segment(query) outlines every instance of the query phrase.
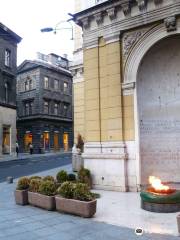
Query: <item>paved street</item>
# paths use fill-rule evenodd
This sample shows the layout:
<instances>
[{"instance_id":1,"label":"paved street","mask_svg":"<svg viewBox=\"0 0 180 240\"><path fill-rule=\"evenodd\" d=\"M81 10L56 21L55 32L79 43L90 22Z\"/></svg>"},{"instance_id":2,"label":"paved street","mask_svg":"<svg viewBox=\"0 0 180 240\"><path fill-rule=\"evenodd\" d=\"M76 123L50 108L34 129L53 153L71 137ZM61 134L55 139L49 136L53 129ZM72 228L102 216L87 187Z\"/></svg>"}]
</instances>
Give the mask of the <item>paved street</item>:
<instances>
[{"instance_id":1,"label":"paved street","mask_svg":"<svg viewBox=\"0 0 180 240\"><path fill-rule=\"evenodd\" d=\"M16 181L12 184L8 184L5 182L0 183L0 190L1 194L0 199L0 239L5 240L36 240L40 239L47 240L73 240L77 239L82 240L148 240L179 240L179 237L169 235L149 234L146 233L142 236L136 236L133 229L117 226L96 221L96 216L92 219L86 219L69 215L63 214L56 212L50 212L35 207L27 206L19 206L15 204L14 199L13 193L16 186ZM65 165L65 166L37 173L37 174L42 176L49 175L55 175L60 169L64 169L71 173L72 165ZM98 199L98 205L100 203ZM118 213L121 215L121 212Z\"/></svg>"},{"instance_id":2,"label":"paved street","mask_svg":"<svg viewBox=\"0 0 180 240\"><path fill-rule=\"evenodd\" d=\"M0 181L1 182L5 181L7 176L12 176L15 178L26 175L34 174L38 172L47 170L62 166L71 163L71 153L61 153L57 154L48 154L38 155L38 154L30 156L31 155L21 155L17 158L15 157L10 160L12 158L7 158L7 161L0 160Z\"/></svg>"}]
</instances>

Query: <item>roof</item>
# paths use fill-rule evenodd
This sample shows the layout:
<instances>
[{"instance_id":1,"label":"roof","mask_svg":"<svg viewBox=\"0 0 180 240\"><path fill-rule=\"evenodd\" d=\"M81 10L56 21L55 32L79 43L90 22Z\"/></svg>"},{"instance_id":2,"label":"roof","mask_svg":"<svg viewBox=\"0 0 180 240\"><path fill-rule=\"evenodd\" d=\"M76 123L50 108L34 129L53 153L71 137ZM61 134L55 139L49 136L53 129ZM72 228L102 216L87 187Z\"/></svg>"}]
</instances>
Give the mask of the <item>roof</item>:
<instances>
[{"instance_id":1,"label":"roof","mask_svg":"<svg viewBox=\"0 0 180 240\"><path fill-rule=\"evenodd\" d=\"M49 63L44 62L40 60L26 60L22 62L18 67L18 74L24 72L29 71L27 70L32 69L37 67L41 67L46 68L57 71L58 72L63 73L69 76L72 76L71 72L68 70L64 68L53 65ZM26 68L23 67L27 64L31 64L32 65Z\"/></svg>"},{"instance_id":2,"label":"roof","mask_svg":"<svg viewBox=\"0 0 180 240\"><path fill-rule=\"evenodd\" d=\"M23 39L14 32L4 25L5 24L0 23L0 37L3 36L1 37L5 36L3 37L8 37L10 38L17 43L18 43Z\"/></svg>"}]
</instances>

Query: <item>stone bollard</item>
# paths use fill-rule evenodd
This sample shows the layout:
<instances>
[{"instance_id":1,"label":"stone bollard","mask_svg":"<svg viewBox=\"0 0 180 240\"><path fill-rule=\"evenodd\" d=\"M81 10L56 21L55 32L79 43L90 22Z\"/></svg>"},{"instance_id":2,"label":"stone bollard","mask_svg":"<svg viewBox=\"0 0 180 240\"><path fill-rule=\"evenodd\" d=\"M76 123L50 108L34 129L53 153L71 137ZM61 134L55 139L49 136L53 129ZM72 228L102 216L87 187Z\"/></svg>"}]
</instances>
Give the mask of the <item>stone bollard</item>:
<instances>
[{"instance_id":1,"label":"stone bollard","mask_svg":"<svg viewBox=\"0 0 180 240\"><path fill-rule=\"evenodd\" d=\"M177 223L178 233L180 237L180 214L178 215L177 216Z\"/></svg>"},{"instance_id":2,"label":"stone bollard","mask_svg":"<svg viewBox=\"0 0 180 240\"><path fill-rule=\"evenodd\" d=\"M13 177L11 176L9 176L6 178L6 182L10 184L13 183Z\"/></svg>"}]
</instances>

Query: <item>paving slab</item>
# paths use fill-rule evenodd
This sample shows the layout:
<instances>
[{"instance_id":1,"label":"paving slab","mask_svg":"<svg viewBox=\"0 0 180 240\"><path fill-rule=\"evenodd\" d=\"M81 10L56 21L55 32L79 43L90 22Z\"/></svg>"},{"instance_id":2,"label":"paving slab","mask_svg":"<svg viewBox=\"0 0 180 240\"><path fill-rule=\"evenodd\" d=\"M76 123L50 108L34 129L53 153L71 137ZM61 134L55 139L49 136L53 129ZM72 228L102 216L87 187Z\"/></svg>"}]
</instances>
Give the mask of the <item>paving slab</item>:
<instances>
[{"instance_id":1,"label":"paving slab","mask_svg":"<svg viewBox=\"0 0 180 240\"><path fill-rule=\"evenodd\" d=\"M59 213L55 211L51 212L31 206L19 206L14 203L14 191L16 186L17 178L12 185L5 182L0 183L0 193L1 191L0 200L0 240L35 240L39 239L48 240L70 240L74 239L83 240L127 240L179 240L179 237L173 235L150 233L146 232L140 237L135 234L134 227L138 221L138 213L143 222L143 213L137 209L136 216L135 214L133 206L137 205L138 197L138 193L117 193L101 191L97 191L101 194L101 198L98 201L98 207L96 215L91 219L87 219L75 216ZM63 167L41 172L37 175L43 176L48 175L55 175L60 169L64 169L71 173L72 166L68 165ZM152 213L150 225L154 222L153 232L157 223L156 216ZM146 212L144 216L145 224L149 216ZM174 224L170 218L169 223ZM131 198L132 202L126 200ZM125 212L130 213L125 215ZM132 224L134 220L134 225Z\"/></svg>"}]
</instances>

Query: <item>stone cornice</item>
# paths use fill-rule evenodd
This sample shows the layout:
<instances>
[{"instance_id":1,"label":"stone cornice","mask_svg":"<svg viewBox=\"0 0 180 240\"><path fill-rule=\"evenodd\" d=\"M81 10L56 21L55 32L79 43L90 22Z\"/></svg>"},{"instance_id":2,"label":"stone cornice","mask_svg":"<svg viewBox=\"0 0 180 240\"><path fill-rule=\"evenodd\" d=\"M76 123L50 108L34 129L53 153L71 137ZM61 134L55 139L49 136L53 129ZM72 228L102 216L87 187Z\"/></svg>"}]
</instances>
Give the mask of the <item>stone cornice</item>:
<instances>
[{"instance_id":1,"label":"stone cornice","mask_svg":"<svg viewBox=\"0 0 180 240\"><path fill-rule=\"evenodd\" d=\"M150 24L161 21L162 22L171 17L166 25L171 24L170 28L174 26L173 25L172 12L174 16L176 16L180 15L180 2L179 2L169 5L168 5L161 7L155 8L154 10L147 12L141 13L140 15L136 15L127 17L122 17L124 18L118 16L118 13L116 13L116 18L115 18L111 21L107 21L102 23L96 27L93 24L93 27L86 30L85 29L83 34L84 38L84 47L86 48L93 47L97 46L98 42L97 43L97 38L102 36L105 38L111 38L112 42L114 37L114 41L117 41L117 35L120 34L125 31L144 26L148 24ZM108 15L103 17L107 19ZM128 14L128 10L127 9L126 14ZM161 1L158 1L159 5ZM92 22L93 20L93 16L91 20ZM157 0L156 3L157 4Z\"/></svg>"}]
</instances>

